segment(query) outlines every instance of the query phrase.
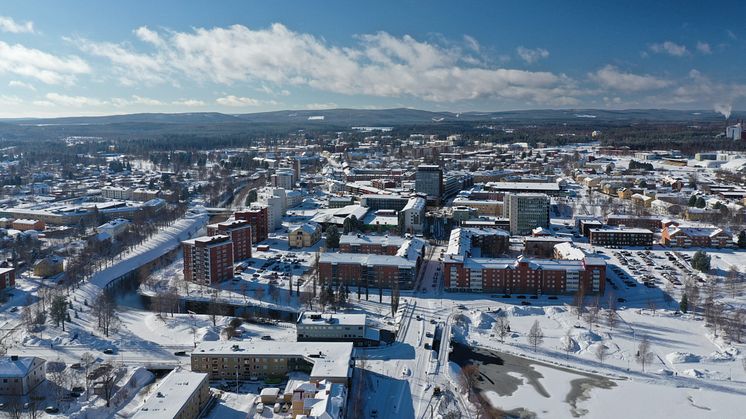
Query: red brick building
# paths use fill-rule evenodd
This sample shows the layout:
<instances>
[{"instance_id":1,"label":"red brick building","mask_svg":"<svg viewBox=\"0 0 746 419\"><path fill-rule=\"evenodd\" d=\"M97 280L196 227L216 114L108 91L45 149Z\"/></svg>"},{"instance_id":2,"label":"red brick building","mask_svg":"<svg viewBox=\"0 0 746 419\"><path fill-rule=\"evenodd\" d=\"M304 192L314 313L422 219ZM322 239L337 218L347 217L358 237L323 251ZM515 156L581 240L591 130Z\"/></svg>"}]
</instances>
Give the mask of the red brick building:
<instances>
[{"instance_id":1,"label":"red brick building","mask_svg":"<svg viewBox=\"0 0 746 419\"><path fill-rule=\"evenodd\" d=\"M734 245L733 241L729 234L717 227L688 227L671 225L663 228L661 235L661 244L666 246L679 247L715 247L717 248L730 247Z\"/></svg>"},{"instance_id":2,"label":"red brick building","mask_svg":"<svg viewBox=\"0 0 746 419\"><path fill-rule=\"evenodd\" d=\"M603 294L605 290L605 280L606 266L604 260L593 257L587 257L582 260L565 260L529 259L521 257L517 259L469 258L461 256L447 255L443 262L444 270L444 289L454 291L493 292L509 294L574 294L581 286L586 294Z\"/></svg>"},{"instance_id":3,"label":"red brick building","mask_svg":"<svg viewBox=\"0 0 746 419\"><path fill-rule=\"evenodd\" d=\"M182 242L184 254L184 276L186 280L202 284L208 285L233 278L234 274L233 269L233 244L230 237L225 235L219 235L215 236L206 236Z\"/></svg>"},{"instance_id":4,"label":"red brick building","mask_svg":"<svg viewBox=\"0 0 746 419\"><path fill-rule=\"evenodd\" d=\"M348 234L340 236L340 242L339 249L340 253L372 254L381 255L395 255L407 239L397 236L372 236L357 234Z\"/></svg>"},{"instance_id":5,"label":"red brick building","mask_svg":"<svg viewBox=\"0 0 746 419\"><path fill-rule=\"evenodd\" d=\"M224 222L213 224L207 226L207 233L209 236L224 235L230 236L233 244L233 256L234 262L252 257L252 227L248 220L229 220Z\"/></svg>"},{"instance_id":6,"label":"red brick building","mask_svg":"<svg viewBox=\"0 0 746 419\"><path fill-rule=\"evenodd\" d=\"M0 291L6 289L10 289L15 287L15 272L14 268L0 268Z\"/></svg>"},{"instance_id":7,"label":"red brick building","mask_svg":"<svg viewBox=\"0 0 746 419\"><path fill-rule=\"evenodd\" d=\"M244 210L235 212L233 217L237 220L247 220L251 226L252 236L252 243L258 243L267 239L268 237L268 207L254 207Z\"/></svg>"}]
</instances>

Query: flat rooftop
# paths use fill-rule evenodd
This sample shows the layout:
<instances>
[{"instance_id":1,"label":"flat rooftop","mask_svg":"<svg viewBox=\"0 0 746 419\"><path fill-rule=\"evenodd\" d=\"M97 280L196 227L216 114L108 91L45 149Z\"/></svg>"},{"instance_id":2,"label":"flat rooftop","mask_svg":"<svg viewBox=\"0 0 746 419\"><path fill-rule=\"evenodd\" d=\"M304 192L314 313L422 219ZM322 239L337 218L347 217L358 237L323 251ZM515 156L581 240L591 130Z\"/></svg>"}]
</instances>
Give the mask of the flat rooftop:
<instances>
[{"instance_id":1,"label":"flat rooftop","mask_svg":"<svg viewBox=\"0 0 746 419\"><path fill-rule=\"evenodd\" d=\"M299 317L296 323L306 325L330 325L365 326L366 324L367 315L365 314L323 313L315 312L302 312Z\"/></svg>"},{"instance_id":2,"label":"flat rooftop","mask_svg":"<svg viewBox=\"0 0 746 419\"><path fill-rule=\"evenodd\" d=\"M132 418L134 419L157 418L171 418L176 417L179 411L198 390L202 382L207 379L208 373L199 373L186 370L174 370L166 376L158 386L156 392L150 395L146 401Z\"/></svg>"},{"instance_id":3,"label":"flat rooftop","mask_svg":"<svg viewBox=\"0 0 746 419\"><path fill-rule=\"evenodd\" d=\"M300 357L313 364L310 376L323 378L328 377L348 377L350 372L350 361L352 357L353 346L352 342L293 342L271 341L209 341L200 343L192 353L192 357L200 356L241 357L249 356L254 357Z\"/></svg>"}]
</instances>

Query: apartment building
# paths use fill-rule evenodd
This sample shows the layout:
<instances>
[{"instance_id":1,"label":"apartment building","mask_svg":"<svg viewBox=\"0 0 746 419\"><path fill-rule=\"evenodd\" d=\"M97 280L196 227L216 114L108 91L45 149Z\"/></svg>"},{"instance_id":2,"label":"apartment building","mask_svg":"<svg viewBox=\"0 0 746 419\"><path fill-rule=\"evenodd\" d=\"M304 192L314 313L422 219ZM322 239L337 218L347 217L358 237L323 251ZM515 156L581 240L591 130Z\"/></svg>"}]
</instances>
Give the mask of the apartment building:
<instances>
[{"instance_id":1,"label":"apartment building","mask_svg":"<svg viewBox=\"0 0 746 419\"><path fill-rule=\"evenodd\" d=\"M321 239L322 234L320 225L313 223L305 223L291 230L288 235L288 239L289 247L296 248L308 247L312 246Z\"/></svg>"},{"instance_id":2,"label":"apartment building","mask_svg":"<svg viewBox=\"0 0 746 419\"><path fill-rule=\"evenodd\" d=\"M419 193L423 193L429 198L434 198L439 199L443 194L443 173L440 167L436 165L418 165L416 173L415 190Z\"/></svg>"},{"instance_id":3,"label":"apartment building","mask_svg":"<svg viewBox=\"0 0 746 419\"><path fill-rule=\"evenodd\" d=\"M402 237L385 235L386 236L380 236L356 234L348 234L340 236L340 253L356 253L384 255L395 255L401 247L408 239Z\"/></svg>"},{"instance_id":4,"label":"apartment building","mask_svg":"<svg viewBox=\"0 0 746 419\"><path fill-rule=\"evenodd\" d=\"M15 287L15 269L10 267L6 267L4 268L0 268L0 290L11 289Z\"/></svg>"},{"instance_id":5,"label":"apartment building","mask_svg":"<svg viewBox=\"0 0 746 419\"><path fill-rule=\"evenodd\" d=\"M201 284L209 285L233 278L234 274L233 269L233 245L230 237L225 235L218 235L201 237L182 242L184 254L184 276L185 280L195 282Z\"/></svg>"},{"instance_id":6,"label":"apartment building","mask_svg":"<svg viewBox=\"0 0 746 419\"><path fill-rule=\"evenodd\" d=\"M671 225L663 228L661 235L661 244L665 246L680 247L713 247L717 248L732 247L734 244L731 236L722 229L715 227L703 227L677 226Z\"/></svg>"},{"instance_id":7,"label":"apartment building","mask_svg":"<svg viewBox=\"0 0 746 419\"><path fill-rule=\"evenodd\" d=\"M233 249L233 260L238 261L252 257L252 228L250 222L246 220L229 220L224 222L213 224L207 226L207 233L209 236L224 235L231 237Z\"/></svg>"},{"instance_id":8,"label":"apartment building","mask_svg":"<svg viewBox=\"0 0 746 419\"><path fill-rule=\"evenodd\" d=\"M414 285L418 270L424 256L425 242L417 237L405 240L395 255L356 253L324 253L320 255L319 264L319 276L322 283L338 284L343 283L348 285L367 288L374 287L390 288L396 286L402 289L411 289Z\"/></svg>"},{"instance_id":9,"label":"apartment building","mask_svg":"<svg viewBox=\"0 0 746 419\"><path fill-rule=\"evenodd\" d=\"M460 255L468 257L496 257L508 251L510 246L510 234L503 230L495 228L466 228L464 227L451 230L446 254L451 255Z\"/></svg>"},{"instance_id":10,"label":"apartment building","mask_svg":"<svg viewBox=\"0 0 746 419\"><path fill-rule=\"evenodd\" d=\"M45 360L37 357L21 357L14 355L0 357L0 395L5 396L23 396L27 395L46 379L45 374Z\"/></svg>"},{"instance_id":11,"label":"apartment building","mask_svg":"<svg viewBox=\"0 0 746 419\"><path fill-rule=\"evenodd\" d=\"M648 229L638 228L612 227L597 229L590 229L589 233L590 242L592 245L612 247L618 247L641 246L648 247L653 245L654 237L654 233Z\"/></svg>"},{"instance_id":12,"label":"apartment building","mask_svg":"<svg viewBox=\"0 0 746 419\"><path fill-rule=\"evenodd\" d=\"M150 394L144 403L134 415L132 419L196 419L207 404L211 397L208 374L179 369L171 371L160 383L154 393Z\"/></svg>"},{"instance_id":13,"label":"apartment building","mask_svg":"<svg viewBox=\"0 0 746 419\"><path fill-rule=\"evenodd\" d=\"M366 334L367 318L366 314L325 313L313 312L301 312L296 322L297 341L327 341L362 342L368 337Z\"/></svg>"},{"instance_id":14,"label":"apartment building","mask_svg":"<svg viewBox=\"0 0 746 419\"><path fill-rule=\"evenodd\" d=\"M28 230L43 231L46 227L44 221L36 219L16 219L11 224L12 228L21 231L30 231Z\"/></svg>"},{"instance_id":15,"label":"apartment building","mask_svg":"<svg viewBox=\"0 0 746 419\"><path fill-rule=\"evenodd\" d=\"M606 224L610 226L617 226L615 227L623 226L631 228L637 228L648 229L654 231L662 229L663 218L658 216L640 216L616 214L611 214L606 217Z\"/></svg>"},{"instance_id":16,"label":"apartment building","mask_svg":"<svg viewBox=\"0 0 746 419\"><path fill-rule=\"evenodd\" d=\"M531 294L574 294L581 286L586 294L604 294L606 266L602 259L588 256L581 260L530 259L523 257L515 259L481 258L470 258L458 255L446 255L443 262L444 288L451 291L460 291Z\"/></svg>"},{"instance_id":17,"label":"apartment building","mask_svg":"<svg viewBox=\"0 0 746 419\"><path fill-rule=\"evenodd\" d=\"M256 244L267 239L268 237L268 209L266 206L254 205L252 207L234 213L234 219L239 220L247 220L251 226L252 236L252 243Z\"/></svg>"},{"instance_id":18,"label":"apartment building","mask_svg":"<svg viewBox=\"0 0 746 419\"><path fill-rule=\"evenodd\" d=\"M352 374L352 356L353 344L349 342L289 342L257 341L207 341L199 344L191 354L191 369L195 372L208 373L210 380L243 380L284 377L290 372L301 371L309 374L309 381L317 383L324 380L349 386Z\"/></svg>"}]
</instances>

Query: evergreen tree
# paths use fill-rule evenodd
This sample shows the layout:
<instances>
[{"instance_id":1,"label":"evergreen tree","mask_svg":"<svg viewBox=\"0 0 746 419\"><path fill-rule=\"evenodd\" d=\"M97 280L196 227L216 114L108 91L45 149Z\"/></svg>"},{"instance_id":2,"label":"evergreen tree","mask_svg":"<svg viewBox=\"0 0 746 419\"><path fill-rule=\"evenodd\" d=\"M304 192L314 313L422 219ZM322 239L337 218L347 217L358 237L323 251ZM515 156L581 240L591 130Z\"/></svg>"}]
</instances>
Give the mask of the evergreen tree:
<instances>
[{"instance_id":1,"label":"evergreen tree","mask_svg":"<svg viewBox=\"0 0 746 419\"><path fill-rule=\"evenodd\" d=\"M688 298L686 293L685 292L682 296L679 306L681 312L683 313L687 313L688 309Z\"/></svg>"},{"instance_id":2,"label":"evergreen tree","mask_svg":"<svg viewBox=\"0 0 746 419\"><path fill-rule=\"evenodd\" d=\"M697 197L696 195L692 195L689 199L688 204L689 207L695 207L697 204Z\"/></svg>"}]
</instances>

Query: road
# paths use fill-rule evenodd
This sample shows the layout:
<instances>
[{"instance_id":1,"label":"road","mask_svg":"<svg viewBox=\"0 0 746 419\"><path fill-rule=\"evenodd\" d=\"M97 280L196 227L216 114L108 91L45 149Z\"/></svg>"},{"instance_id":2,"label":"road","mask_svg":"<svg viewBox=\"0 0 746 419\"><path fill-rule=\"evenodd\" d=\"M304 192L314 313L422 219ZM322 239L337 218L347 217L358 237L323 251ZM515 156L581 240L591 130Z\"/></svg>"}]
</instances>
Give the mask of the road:
<instances>
[{"instance_id":1,"label":"road","mask_svg":"<svg viewBox=\"0 0 746 419\"><path fill-rule=\"evenodd\" d=\"M458 311L451 303L443 304L442 274L438 258L443 247L436 246L429 249L421 269L421 274L413 291L402 294L402 301L407 301L396 342L388 347L363 350L366 357L366 368L374 374L372 392L377 393L367 400L367 410L364 416L369 417L372 410L378 410L378 417L420 418L429 416L430 412L437 407L437 399L433 397L433 390L436 385L444 389L451 388L445 375L447 365L450 336L451 320ZM443 330L440 355L424 347L433 340L425 335L435 331L436 325ZM463 417L470 417L466 412L462 412Z\"/></svg>"}]
</instances>

